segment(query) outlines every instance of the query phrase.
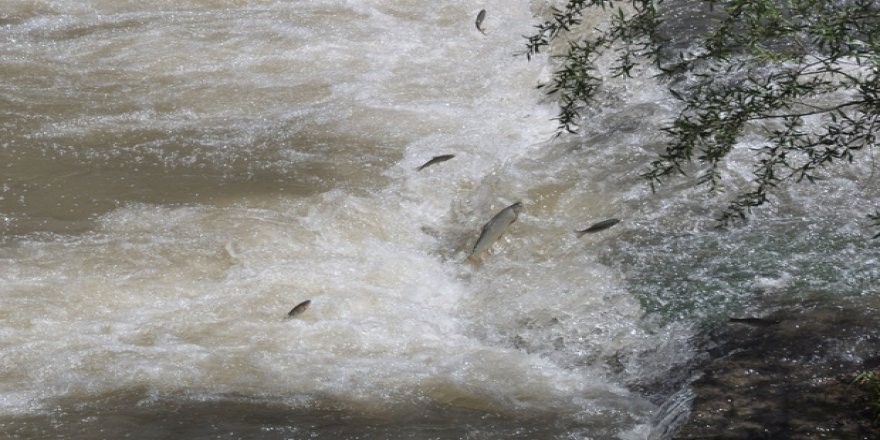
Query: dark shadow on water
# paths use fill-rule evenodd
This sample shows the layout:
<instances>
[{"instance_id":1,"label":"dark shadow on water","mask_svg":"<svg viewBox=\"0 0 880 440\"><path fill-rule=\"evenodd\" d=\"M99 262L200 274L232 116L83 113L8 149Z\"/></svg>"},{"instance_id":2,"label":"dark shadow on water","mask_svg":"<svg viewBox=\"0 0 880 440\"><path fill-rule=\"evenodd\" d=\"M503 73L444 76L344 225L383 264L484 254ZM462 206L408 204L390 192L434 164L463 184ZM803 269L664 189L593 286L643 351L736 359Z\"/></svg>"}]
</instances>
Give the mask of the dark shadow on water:
<instances>
[{"instance_id":1,"label":"dark shadow on water","mask_svg":"<svg viewBox=\"0 0 880 440\"><path fill-rule=\"evenodd\" d=\"M31 439L263 439L468 439L569 439L572 431L588 430L589 426L573 426L572 420L563 420L550 414L536 416L504 415L460 408L419 406L391 412L364 412L323 408L293 407L280 402L236 397L204 399L170 398L146 399L145 390L118 392L85 400L67 398L56 402L44 414L0 418L0 438Z\"/></svg>"},{"instance_id":2,"label":"dark shadow on water","mask_svg":"<svg viewBox=\"0 0 880 440\"><path fill-rule=\"evenodd\" d=\"M675 439L751 440L756 439L880 439L880 429L865 412L865 393L852 383L856 374L867 369L875 368L880 358L880 316L871 297L864 301L839 301L838 305L817 304L793 306L775 311L765 316L730 320L707 336L704 347L708 356L707 361L699 367L700 375L690 386L695 394L690 419Z\"/></svg>"}]
</instances>

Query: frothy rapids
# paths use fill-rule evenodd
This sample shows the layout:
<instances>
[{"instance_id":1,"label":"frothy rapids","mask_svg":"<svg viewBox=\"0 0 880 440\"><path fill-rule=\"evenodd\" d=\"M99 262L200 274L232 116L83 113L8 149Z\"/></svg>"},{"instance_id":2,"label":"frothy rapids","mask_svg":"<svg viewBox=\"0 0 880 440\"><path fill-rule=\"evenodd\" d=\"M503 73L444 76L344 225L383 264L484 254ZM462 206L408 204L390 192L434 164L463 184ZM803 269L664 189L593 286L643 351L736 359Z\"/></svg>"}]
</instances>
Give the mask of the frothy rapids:
<instances>
[{"instance_id":1,"label":"frothy rapids","mask_svg":"<svg viewBox=\"0 0 880 440\"><path fill-rule=\"evenodd\" d=\"M659 406L676 391L663 384L691 359L693 327L718 314L747 307L754 293L793 291L790 301L831 293L877 294L877 253L859 237L861 206L838 197L844 193L876 198L878 185L841 177L836 186L790 191L775 216L759 217L753 230L712 231L713 201L682 185L654 195L637 177L663 140L656 129L674 112L672 101L650 77L614 84L577 139L553 139L555 104L534 87L546 78L550 60L522 57L523 37L548 5L524 0L418 2L383 0L319 1L315 0L63 1L14 0L0 14L0 295L0 432L25 438L99 438L185 436L189 438L467 438L657 439L669 412ZM485 222L503 207L522 200L524 211L478 269L463 262ZM610 230L578 238L573 231L613 216L624 220ZM291 307L309 298L312 306L294 319L284 319ZM416 167L439 154L455 154L453 159L416 171ZM484 36L475 28L474 17L485 7ZM840 209L854 213L841 226ZM869 174L871 162L852 169ZM748 175L734 163L729 173Z\"/></svg>"}]
</instances>

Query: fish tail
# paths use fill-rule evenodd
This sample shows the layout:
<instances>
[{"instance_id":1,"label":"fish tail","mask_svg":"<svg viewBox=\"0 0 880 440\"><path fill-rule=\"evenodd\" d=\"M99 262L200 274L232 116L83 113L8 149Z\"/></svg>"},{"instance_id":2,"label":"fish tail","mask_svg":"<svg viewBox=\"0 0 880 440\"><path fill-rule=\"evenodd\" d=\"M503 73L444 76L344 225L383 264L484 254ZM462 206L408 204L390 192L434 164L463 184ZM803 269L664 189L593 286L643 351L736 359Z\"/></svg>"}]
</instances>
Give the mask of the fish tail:
<instances>
[{"instance_id":1,"label":"fish tail","mask_svg":"<svg viewBox=\"0 0 880 440\"><path fill-rule=\"evenodd\" d=\"M471 255L467 257L466 261L476 267L480 266L482 262L482 260L479 256L475 255Z\"/></svg>"},{"instance_id":2,"label":"fish tail","mask_svg":"<svg viewBox=\"0 0 880 440\"><path fill-rule=\"evenodd\" d=\"M588 232L586 231L574 231L578 239L579 238L580 238Z\"/></svg>"}]
</instances>

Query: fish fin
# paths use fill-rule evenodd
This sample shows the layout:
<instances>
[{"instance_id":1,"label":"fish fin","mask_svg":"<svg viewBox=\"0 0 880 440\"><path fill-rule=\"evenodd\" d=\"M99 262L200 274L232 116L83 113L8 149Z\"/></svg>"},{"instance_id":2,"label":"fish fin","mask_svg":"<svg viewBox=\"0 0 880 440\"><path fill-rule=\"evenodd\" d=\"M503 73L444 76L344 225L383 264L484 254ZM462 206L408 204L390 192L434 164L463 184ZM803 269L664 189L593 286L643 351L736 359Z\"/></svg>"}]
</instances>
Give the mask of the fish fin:
<instances>
[{"instance_id":1,"label":"fish fin","mask_svg":"<svg viewBox=\"0 0 880 440\"><path fill-rule=\"evenodd\" d=\"M505 239L505 235L503 234L502 234L498 236L498 237L493 244L493 245L498 243ZM490 248L486 250L488 251L486 252L490 252L493 250Z\"/></svg>"},{"instance_id":2,"label":"fish fin","mask_svg":"<svg viewBox=\"0 0 880 440\"><path fill-rule=\"evenodd\" d=\"M467 257L466 261L472 265L476 267L477 267L481 266L482 260L479 256L475 255L471 255Z\"/></svg>"}]
</instances>

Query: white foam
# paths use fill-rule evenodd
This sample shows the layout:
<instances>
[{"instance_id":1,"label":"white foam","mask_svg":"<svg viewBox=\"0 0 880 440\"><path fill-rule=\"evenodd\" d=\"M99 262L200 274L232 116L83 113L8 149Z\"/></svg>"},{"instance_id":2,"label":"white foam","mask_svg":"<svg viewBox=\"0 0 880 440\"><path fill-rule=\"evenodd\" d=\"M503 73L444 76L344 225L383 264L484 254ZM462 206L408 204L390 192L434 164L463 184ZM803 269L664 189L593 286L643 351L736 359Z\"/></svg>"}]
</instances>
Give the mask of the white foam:
<instances>
[{"instance_id":1,"label":"white foam","mask_svg":"<svg viewBox=\"0 0 880 440\"><path fill-rule=\"evenodd\" d=\"M108 116L89 108L41 126L37 138L88 138L98 132L114 137L144 129L168 134L116 149L92 148L93 153L125 156L120 149L158 156L187 171L228 168L234 160L258 161L266 166L328 166L341 175L358 175L328 192L296 198L235 198L213 205L160 206L130 203L97 218L95 230L77 237L32 238L0 249L0 296L9 307L0 326L0 357L11 372L3 381L4 411L21 411L52 397L95 394L121 388L144 387L158 394L248 395L331 400L352 405L392 405L402 396L426 397L443 403L491 410L532 409L601 415L610 408L642 416L653 406L628 391L607 366L617 356L625 373L649 375L650 355L640 358L639 353L671 336L654 374L673 363L685 336L642 329L640 307L618 272L599 263L588 246L601 246L601 238L578 240L572 231L594 215L612 215L610 191L587 196L577 162L561 164L545 143L554 130L553 109L534 88L546 61L513 57L532 24L528 2L488 1L487 37L473 29L474 7L469 2L413 3L351 1L328 6L325 2L269 2L213 8L200 3L114 6L95 2L108 14L145 23L62 44L48 56L68 58L72 78L90 77L110 90L125 89L114 103L131 111ZM502 207L519 199L526 210L480 270L461 262L483 224ZM417 173L414 168L437 154L455 153L455 159ZM287 310L307 298L312 306L297 318L285 320ZM89 12L74 12L73 22L98 20ZM363 165L367 156L379 157L375 171ZM381 177L390 183L377 187L372 181ZM126 74L119 76L105 70L112 66Z\"/></svg>"}]
</instances>

